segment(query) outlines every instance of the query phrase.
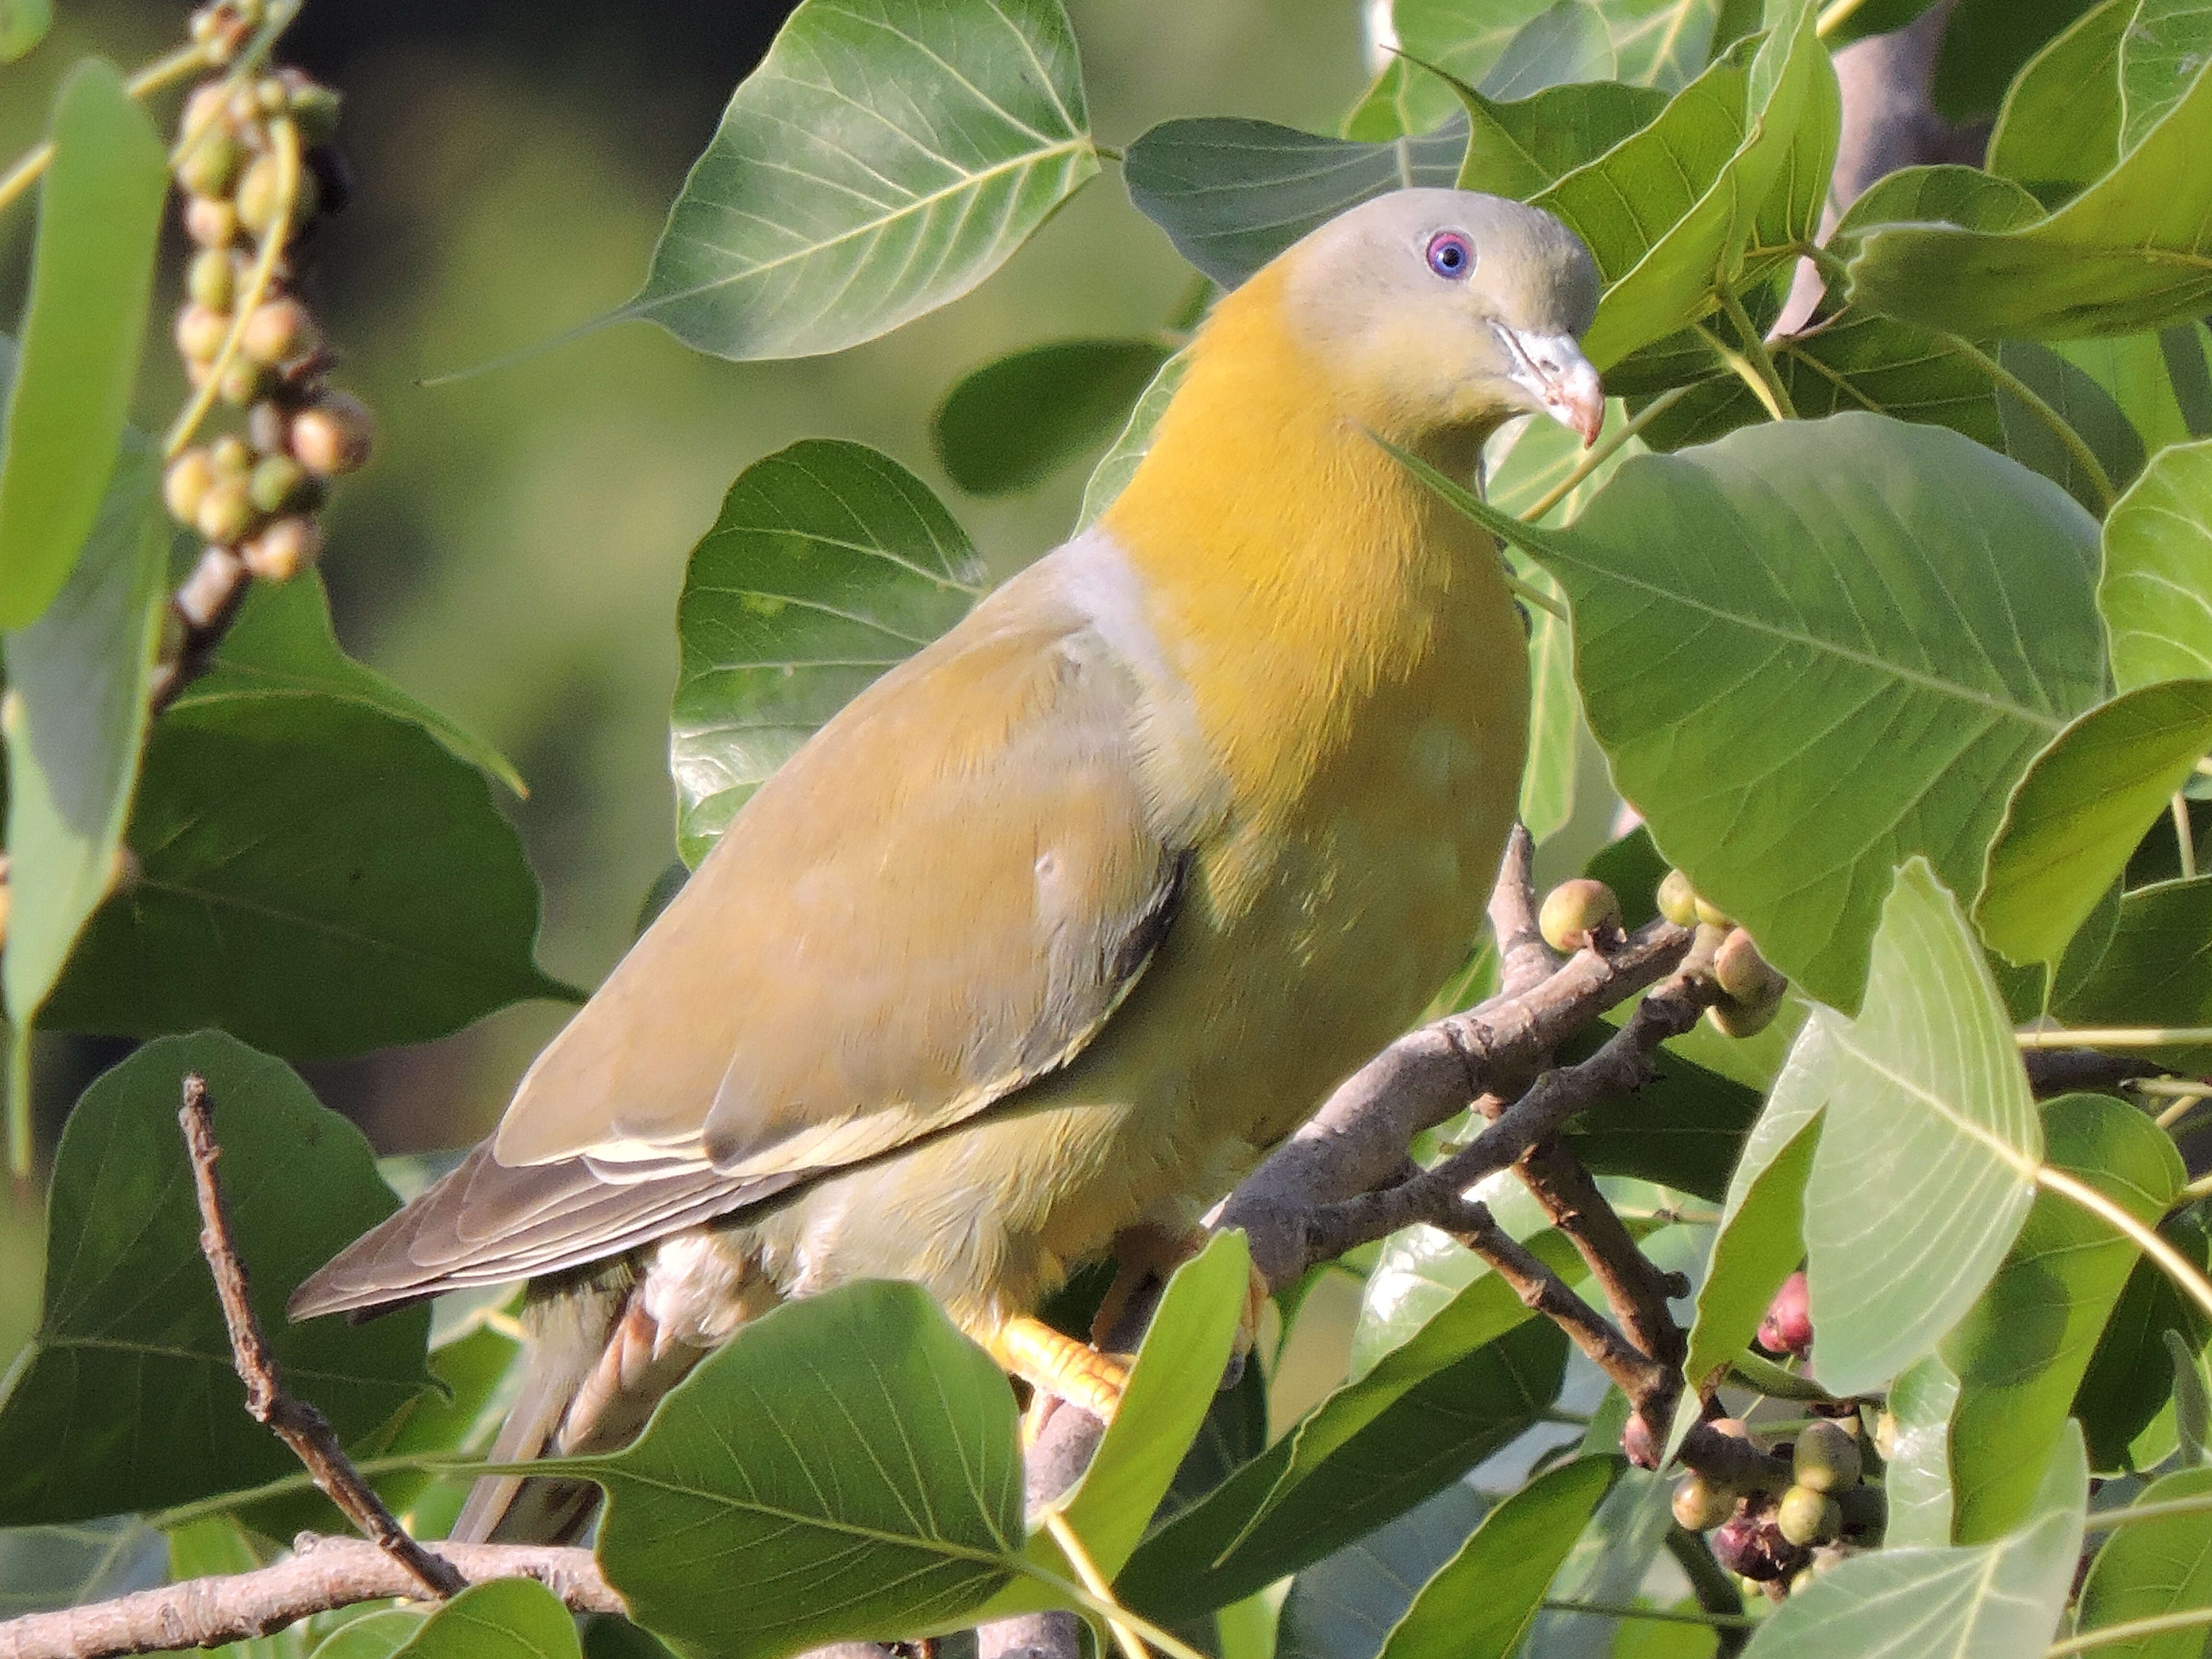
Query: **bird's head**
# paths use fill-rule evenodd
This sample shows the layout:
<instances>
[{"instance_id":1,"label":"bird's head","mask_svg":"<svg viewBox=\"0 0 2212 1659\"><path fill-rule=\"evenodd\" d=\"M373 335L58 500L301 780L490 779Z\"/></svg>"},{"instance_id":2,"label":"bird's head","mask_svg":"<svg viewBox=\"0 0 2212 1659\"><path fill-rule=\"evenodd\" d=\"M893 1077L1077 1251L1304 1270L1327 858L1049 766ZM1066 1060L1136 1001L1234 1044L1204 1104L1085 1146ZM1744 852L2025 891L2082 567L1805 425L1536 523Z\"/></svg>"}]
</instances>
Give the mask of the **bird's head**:
<instances>
[{"instance_id":1,"label":"bird's head","mask_svg":"<svg viewBox=\"0 0 2212 1659\"><path fill-rule=\"evenodd\" d=\"M1401 441L1451 432L1483 433L1521 413L1547 414L1594 442L1605 412L1600 377L1577 344L1595 313L1601 279L1580 239L1549 213L1500 198L1455 189L1404 189L1356 206L1316 230L1283 255L1283 297L1291 332L1308 346L1348 415Z\"/></svg>"}]
</instances>

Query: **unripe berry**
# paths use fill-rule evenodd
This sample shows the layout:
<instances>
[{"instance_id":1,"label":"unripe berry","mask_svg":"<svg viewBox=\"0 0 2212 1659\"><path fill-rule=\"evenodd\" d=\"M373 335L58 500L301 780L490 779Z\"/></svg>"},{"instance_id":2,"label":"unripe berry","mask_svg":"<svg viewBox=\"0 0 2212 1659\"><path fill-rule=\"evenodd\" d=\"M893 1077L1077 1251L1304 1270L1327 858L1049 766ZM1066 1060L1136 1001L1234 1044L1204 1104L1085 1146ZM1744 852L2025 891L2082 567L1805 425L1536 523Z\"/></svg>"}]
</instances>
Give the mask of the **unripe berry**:
<instances>
[{"instance_id":1,"label":"unripe berry","mask_svg":"<svg viewBox=\"0 0 2212 1659\"><path fill-rule=\"evenodd\" d=\"M367 459L371 444L372 423L368 410L358 400L343 392L331 392L293 417L289 435L292 453L310 473L319 477L337 476L357 470Z\"/></svg>"},{"instance_id":2,"label":"unripe berry","mask_svg":"<svg viewBox=\"0 0 2212 1659\"><path fill-rule=\"evenodd\" d=\"M316 560L322 548L321 532L316 520L296 514L277 519L240 550L248 570L258 579L279 583L289 580Z\"/></svg>"},{"instance_id":3,"label":"unripe berry","mask_svg":"<svg viewBox=\"0 0 2212 1659\"><path fill-rule=\"evenodd\" d=\"M222 198L231 192L247 161L245 148L227 131L210 130L187 142L176 166L176 176L181 187L191 196Z\"/></svg>"},{"instance_id":4,"label":"unripe berry","mask_svg":"<svg viewBox=\"0 0 2212 1659\"><path fill-rule=\"evenodd\" d=\"M1561 884L1545 896L1539 915L1539 931L1554 950L1571 952L1593 942L1593 937L1609 938L1620 928L1623 915L1618 898L1603 881L1581 877Z\"/></svg>"},{"instance_id":5,"label":"unripe berry","mask_svg":"<svg viewBox=\"0 0 2212 1659\"><path fill-rule=\"evenodd\" d=\"M334 90L301 77L295 82L291 79L295 72L289 70L283 72L290 88L289 108L304 144L312 147L327 143L335 137L340 118L341 95Z\"/></svg>"},{"instance_id":6,"label":"unripe berry","mask_svg":"<svg viewBox=\"0 0 2212 1659\"><path fill-rule=\"evenodd\" d=\"M1782 1535L1771 1516L1755 1517L1747 1513L1738 1513L1711 1534L1710 1545L1720 1565L1762 1586L1788 1577L1805 1559L1802 1547L1791 1544Z\"/></svg>"},{"instance_id":7,"label":"unripe berry","mask_svg":"<svg viewBox=\"0 0 2212 1659\"><path fill-rule=\"evenodd\" d=\"M1790 1487L1778 1501L1774 1522L1784 1538L1793 1544L1803 1547L1832 1539L1841 1531L1841 1510L1835 1500L1826 1493L1801 1485Z\"/></svg>"},{"instance_id":8,"label":"unripe berry","mask_svg":"<svg viewBox=\"0 0 2212 1659\"><path fill-rule=\"evenodd\" d=\"M1714 953L1714 977L1724 993L1747 1007L1758 1007L1778 1002L1787 990L1787 979L1764 959L1750 935L1740 927L1731 930Z\"/></svg>"},{"instance_id":9,"label":"unripe berry","mask_svg":"<svg viewBox=\"0 0 2212 1659\"><path fill-rule=\"evenodd\" d=\"M234 271L229 255L221 249L204 249L195 255L188 269L186 286L190 300L195 304L218 313L228 313L235 294Z\"/></svg>"},{"instance_id":10,"label":"unripe berry","mask_svg":"<svg viewBox=\"0 0 2212 1659\"><path fill-rule=\"evenodd\" d=\"M308 355L319 343L315 325L305 306L289 296L264 301L248 315L241 333L240 349L255 362L272 367Z\"/></svg>"},{"instance_id":11,"label":"unripe berry","mask_svg":"<svg viewBox=\"0 0 2212 1659\"><path fill-rule=\"evenodd\" d=\"M250 441L256 449L266 455L289 450L289 413L274 399L265 399L253 404L247 413L247 430Z\"/></svg>"},{"instance_id":12,"label":"unripe berry","mask_svg":"<svg viewBox=\"0 0 2212 1659\"><path fill-rule=\"evenodd\" d=\"M176 319L174 339L179 352L189 362L204 365L213 362L228 334L230 320L228 314L202 304L191 303L180 308Z\"/></svg>"},{"instance_id":13,"label":"unripe berry","mask_svg":"<svg viewBox=\"0 0 2212 1659\"><path fill-rule=\"evenodd\" d=\"M1809 1311L1809 1290L1806 1275L1802 1271L1790 1273L1773 1297L1756 1334L1759 1345L1771 1353L1788 1355L1805 1354L1810 1351L1814 1335Z\"/></svg>"},{"instance_id":14,"label":"unripe berry","mask_svg":"<svg viewBox=\"0 0 2212 1659\"><path fill-rule=\"evenodd\" d=\"M1693 910L1697 921L1706 925L1724 928L1734 927L1733 921L1717 908L1700 896L1693 900Z\"/></svg>"},{"instance_id":15,"label":"unripe berry","mask_svg":"<svg viewBox=\"0 0 2212 1659\"><path fill-rule=\"evenodd\" d=\"M1656 893L1657 908L1661 915L1674 926L1688 927L1696 922L1696 896L1686 876L1678 869L1670 869L1659 884Z\"/></svg>"},{"instance_id":16,"label":"unripe berry","mask_svg":"<svg viewBox=\"0 0 2212 1659\"><path fill-rule=\"evenodd\" d=\"M1855 1437L1833 1419L1817 1419L1808 1424L1796 1440L1793 1453L1793 1468L1797 1486L1829 1494L1857 1484L1863 1469L1863 1455Z\"/></svg>"},{"instance_id":17,"label":"unripe berry","mask_svg":"<svg viewBox=\"0 0 2212 1659\"><path fill-rule=\"evenodd\" d=\"M241 407L250 404L261 396L270 385L273 372L266 366L239 354L224 368L218 388L218 395L227 403Z\"/></svg>"},{"instance_id":18,"label":"unripe berry","mask_svg":"<svg viewBox=\"0 0 2212 1659\"><path fill-rule=\"evenodd\" d=\"M210 483L202 498L195 520L196 528L210 542L226 544L236 543L252 528L256 517L246 478L232 476L219 476Z\"/></svg>"},{"instance_id":19,"label":"unripe berry","mask_svg":"<svg viewBox=\"0 0 2212 1659\"><path fill-rule=\"evenodd\" d=\"M189 139L224 117L228 102L228 88L222 81L209 81L194 88L185 100L179 123L179 137ZM193 25L195 38L198 36L201 19L196 17Z\"/></svg>"},{"instance_id":20,"label":"unripe berry","mask_svg":"<svg viewBox=\"0 0 2212 1659\"><path fill-rule=\"evenodd\" d=\"M289 90L282 79L275 76L267 76L254 83L253 89L258 110L263 116L274 117L284 113L289 102Z\"/></svg>"},{"instance_id":21,"label":"unripe berry","mask_svg":"<svg viewBox=\"0 0 2212 1659\"><path fill-rule=\"evenodd\" d=\"M1632 1465L1640 1468L1656 1469L1659 1462L1657 1449L1650 1428L1640 1413L1632 1412L1623 1428L1620 1443L1623 1454Z\"/></svg>"},{"instance_id":22,"label":"unripe berry","mask_svg":"<svg viewBox=\"0 0 2212 1659\"><path fill-rule=\"evenodd\" d=\"M252 471L249 493L255 507L264 513L278 514L296 504L310 482L305 470L290 455L279 453L265 456Z\"/></svg>"},{"instance_id":23,"label":"unripe berry","mask_svg":"<svg viewBox=\"0 0 2212 1659\"><path fill-rule=\"evenodd\" d=\"M237 239L240 222L234 206L229 200L207 197L191 197L186 200L184 216L185 229L191 240L198 246L210 248L227 247Z\"/></svg>"},{"instance_id":24,"label":"unripe berry","mask_svg":"<svg viewBox=\"0 0 2212 1659\"><path fill-rule=\"evenodd\" d=\"M197 447L185 451L168 466L163 479L163 495L166 507L173 518L185 524L196 524L200 504L216 475L207 450Z\"/></svg>"},{"instance_id":25,"label":"unripe berry","mask_svg":"<svg viewBox=\"0 0 2212 1659\"><path fill-rule=\"evenodd\" d=\"M1705 1532L1720 1526L1734 1514L1737 1500L1735 1493L1711 1484L1705 1477L1693 1472L1677 1483L1672 1496L1672 1513L1676 1522L1689 1532Z\"/></svg>"},{"instance_id":26,"label":"unripe berry","mask_svg":"<svg viewBox=\"0 0 2212 1659\"><path fill-rule=\"evenodd\" d=\"M240 224L258 237L270 233L276 226L283 210L279 157L272 153L256 158L238 182L235 198ZM299 172L289 222L295 227L313 216L315 204L315 188L313 175L303 169Z\"/></svg>"},{"instance_id":27,"label":"unripe berry","mask_svg":"<svg viewBox=\"0 0 2212 1659\"><path fill-rule=\"evenodd\" d=\"M245 478L252 472L255 459L252 447L235 434L225 434L216 439L210 447L210 464L217 475Z\"/></svg>"}]
</instances>

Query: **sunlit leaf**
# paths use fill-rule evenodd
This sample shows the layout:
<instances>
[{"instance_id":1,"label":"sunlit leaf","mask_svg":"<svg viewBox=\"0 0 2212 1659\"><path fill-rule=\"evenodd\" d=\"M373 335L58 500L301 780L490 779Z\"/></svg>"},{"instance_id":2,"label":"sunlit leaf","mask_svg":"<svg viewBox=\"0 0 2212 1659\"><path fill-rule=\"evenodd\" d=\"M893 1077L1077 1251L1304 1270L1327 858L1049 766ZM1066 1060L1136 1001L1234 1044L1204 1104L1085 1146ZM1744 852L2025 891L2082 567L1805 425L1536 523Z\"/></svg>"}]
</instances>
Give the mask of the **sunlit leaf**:
<instances>
[{"instance_id":1,"label":"sunlit leaf","mask_svg":"<svg viewBox=\"0 0 2212 1659\"><path fill-rule=\"evenodd\" d=\"M2132 149L2185 94L2212 54L2212 10L2199 0L2139 0L2118 48L2122 116L2121 153Z\"/></svg>"},{"instance_id":2,"label":"sunlit leaf","mask_svg":"<svg viewBox=\"0 0 2212 1659\"><path fill-rule=\"evenodd\" d=\"M1090 136L1074 39L1059 0L802 0L761 64L738 87L672 209L642 290L618 315L651 319L693 347L730 359L780 358L835 351L883 334L966 293L995 270L1100 165Z\"/></svg>"},{"instance_id":3,"label":"sunlit leaf","mask_svg":"<svg viewBox=\"0 0 2212 1659\"><path fill-rule=\"evenodd\" d=\"M982 571L965 534L924 484L890 459L857 443L810 439L754 463L729 488L714 526L692 551L677 617L682 656L672 720L671 763L678 790L678 848L695 866L750 793L830 716L881 674L957 623L981 592Z\"/></svg>"},{"instance_id":4,"label":"sunlit leaf","mask_svg":"<svg viewBox=\"0 0 2212 1659\"><path fill-rule=\"evenodd\" d=\"M2110 631L2113 676L2124 690L2162 680L2212 676L2212 442L2201 442L2161 451L2112 509L2104 530L2105 566L2098 601Z\"/></svg>"},{"instance_id":5,"label":"sunlit leaf","mask_svg":"<svg viewBox=\"0 0 2212 1659\"><path fill-rule=\"evenodd\" d=\"M46 1304L40 1331L0 1400L0 1518L15 1522L76 1519L187 1502L297 1472L290 1449L246 1414L223 1320L198 1243L200 1225L177 1114L185 1073L205 1077L239 1250L252 1275L252 1301L289 1390L320 1408L349 1443L378 1428L430 1382L422 1364L428 1310L418 1305L358 1326L331 1318L289 1325L283 1304L299 1281L397 1206L358 1130L319 1104L288 1066L216 1032L150 1042L94 1084L70 1116L56 1158L50 1204Z\"/></svg>"},{"instance_id":6,"label":"sunlit leaf","mask_svg":"<svg viewBox=\"0 0 2212 1659\"><path fill-rule=\"evenodd\" d=\"M517 1576L474 1585L435 1609L396 1653L406 1659L581 1659L575 1620L559 1598L534 1579Z\"/></svg>"},{"instance_id":7,"label":"sunlit leaf","mask_svg":"<svg viewBox=\"0 0 2212 1659\"><path fill-rule=\"evenodd\" d=\"M2212 1509L2130 1524L2113 1531L2099 1553L2081 1588L2075 1623L2082 1632L2212 1605ZM2109 1659L2195 1659L2203 1652L2206 1635L2201 1627L2112 1642L2096 1650ZM2151 1483L2135 1501L2142 1505L2212 1496L2212 1470L2197 1469L2172 1473Z\"/></svg>"}]
</instances>

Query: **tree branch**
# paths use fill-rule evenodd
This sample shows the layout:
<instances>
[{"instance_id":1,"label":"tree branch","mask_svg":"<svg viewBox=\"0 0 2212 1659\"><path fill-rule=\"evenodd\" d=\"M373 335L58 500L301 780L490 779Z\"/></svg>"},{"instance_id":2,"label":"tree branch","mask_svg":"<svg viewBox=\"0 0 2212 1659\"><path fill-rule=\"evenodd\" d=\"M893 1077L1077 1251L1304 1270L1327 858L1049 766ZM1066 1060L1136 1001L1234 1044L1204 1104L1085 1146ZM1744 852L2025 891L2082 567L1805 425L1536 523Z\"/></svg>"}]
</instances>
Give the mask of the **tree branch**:
<instances>
[{"instance_id":1,"label":"tree branch","mask_svg":"<svg viewBox=\"0 0 2212 1659\"><path fill-rule=\"evenodd\" d=\"M0 1623L0 1659L103 1659L108 1656L197 1647L207 1649L270 1632L320 1612L366 1601L420 1595L419 1580L392 1556L368 1540L301 1535L290 1558L242 1574L189 1580L80 1607L24 1616ZM439 1547L438 1563L461 1586L520 1575L538 1579L576 1612L625 1613L624 1604L602 1576L590 1551L576 1547L450 1544Z\"/></svg>"},{"instance_id":2,"label":"tree branch","mask_svg":"<svg viewBox=\"0 0 2212 1659\"><path fill-rule=\"evenodd\" d=\"M202 1221L201 1248L210 1267L229 1334L236 1371L246 1386L247 1413L280 1436L305 1465L318 1486L368 1540L391 1557L420 1588L438 1598L465 1589L467 1581L449 1564L429 1553L410 1537L349 1462L329 1423L318 1408L285 1395L274 1357L251 1306L246 1271L237 1252L217 1170L220 1154L204 1079L189 1073L183 1082L179 1121L189 1152Z\"/></svg>"}]
</instances>

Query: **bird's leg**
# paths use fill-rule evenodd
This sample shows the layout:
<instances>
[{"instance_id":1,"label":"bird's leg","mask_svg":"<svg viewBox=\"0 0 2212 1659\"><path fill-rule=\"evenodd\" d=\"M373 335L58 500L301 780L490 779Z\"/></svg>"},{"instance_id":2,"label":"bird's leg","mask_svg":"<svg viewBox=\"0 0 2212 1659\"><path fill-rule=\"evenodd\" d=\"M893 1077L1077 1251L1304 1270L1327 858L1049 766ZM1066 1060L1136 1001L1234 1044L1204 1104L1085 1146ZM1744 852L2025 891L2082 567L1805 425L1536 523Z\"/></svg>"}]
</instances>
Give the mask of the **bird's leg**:
<instances>
[{"instance_id":1,"label":"bird's leg","mask_svg":"<svg viewBox=\"0 0 2212 1659\"><path fill-rule=\"evenodd\" d=\"M1129 1364L1125 1357L1102 1352L1028 1315L1006 1319L983 1343L1002 1368L1028 1382L1042 1393L1048 1393L1110 1422L1128 1381Z\"/></svg>"},{"instance_id":2,"label":"bird's leg","mask_svg":"<svg viewBox=\"0 0 2212 1659\"><path fill-rule=\"evenodd\" d=\"M1120 1267L1092 1322L1093 1342L1103 1344L1136 1290L1149 1278L1168 1279L1176 1268L1204 1249L1212 1235L1203 1227L1177 1232L1146 1222L1116 1234L1111 1248ZM1248 1267L1248 1284L1233 1353L1239 1363L1251 1352L1272 1290L1256 1266Z\"/></svg>"}]
</instances>

